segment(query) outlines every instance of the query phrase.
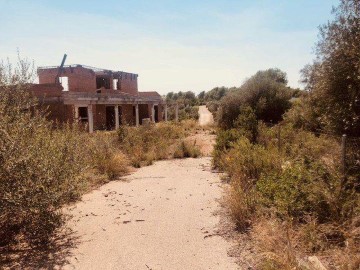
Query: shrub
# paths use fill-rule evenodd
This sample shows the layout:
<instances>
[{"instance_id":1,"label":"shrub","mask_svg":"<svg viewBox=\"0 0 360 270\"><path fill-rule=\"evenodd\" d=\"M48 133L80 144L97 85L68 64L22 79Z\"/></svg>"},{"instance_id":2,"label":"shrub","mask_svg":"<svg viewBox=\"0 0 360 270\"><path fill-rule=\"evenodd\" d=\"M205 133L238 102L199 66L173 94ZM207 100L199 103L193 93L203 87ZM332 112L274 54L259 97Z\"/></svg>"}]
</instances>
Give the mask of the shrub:
<instances>
[{"instance_id":1,"label":"shrub","mask_svg":"<svg viewBox=\"0 0 360 270\"><path fill-rule=\"evenodd\" d=\"M231 216L235 222L237 228L240 232L244 232L248 229L252 222L253 216L256 211L256 194L253 189L245 192L240 182L233 182L230 189L229 195L227 198L227 203L230 210Z\"/></svg>"},{"instance_id":2,"label":"shrub","mask_svg":"<svg viewBox=\"0 0 360 270\"><path fill-rule=\"evenodd\" d=\"M129 157L131 164L135 167L140 167L143 165L150 165L155 160L165 159L171 156L171 147L176 141L176 140L185 136L185 131L180 123L160 123L156 125L133 127L122 126L118 131L119 148Z\"/></svg>"},{"instance_id":3,"label":"shrub","mask_svg":"<svg viewBox=\"0 0 360 270\"><path fill-rule=\"evenodd\" d=\"M224 130L220 129L217 133L216 142L213 152L213 163L214 167L218 168L223 169L223 165L222 160L224 154L231 148L233 143L237 141L240 138L241 134L237 129Z\"/></svg>"},{"instance_id":4,"label":"shrub","mask_svg":"<svg viewBox=\"0 0 360 270\"><path fill-rule=\"evenodd\" d=\"M225 156L224 160L225 160L224 168L232 178L236 181L240 183L245 192L250 189L255 185L257 181L263 173L273 171L279 171L281 164L281 159L277 152L273 151L269 151L262 146L257 144L252 144L246 137L241 137L238 141L234 143L232 148L228 152Z\"/></svg>"},{"instance_id":5,"label":"shrub","mask_svg":"<svg viewBox=\"0 0 360 270\"><path fill-rule=\"evenodd\" d=\"M86 143L81 138L77 129L66 125L60 130L54 130L52 124L47 121L43 112L36 109L37 103L35 99L31 97L27 89L27 85L33 78L33 66L27 60L20 59L14 70L10 64L0 63L0 245L6 245L20 239L32 244L45 243L49 241L53 232L62 224L63 218L60 211L63 205L78 198L83 190L84 184L82 173L87 167Z\"/></svg>"},{"instance_id":6,"label":"shrub","mask_svg":"<svg viewBox=\"0 0 360 270\"><path fill-rule=\"evenodd\" d=\"M23 235L28 242L46 242L54 231L62 224L61 206L80 197L84 185L82 173L87 167L87 157L84 151L85 143L80 139L79 132L68 126L60 130L52 130L51 124L46 121L45 117L37 112L33 115L28 111L12 110L8 108L4 111L0 109L0 146L0 238L5 245L10 240L15 240L17 236ZM7 93L11 95L20 95L26 99L26 93L17 93Z\"/></svg>"},{"instance_id":7,"label":"shrub","mask_svg":"<svg viewBox=\"0 0 360 270\"><path fill-rule=\"evenodd\" d=\"M189 142L181 141L181 142L177 147L173 155L175 159L176 158L189 158L187 157L195 158L199 157L201 155L201 151L200 150L196 145L196 140L193 144Z\"/></svg>"},{"instance_id":8,"label":"shrub","mask_svg":"<svg viewBox=\"0 0 360 270\"><path fill-rule=\"evenodd\" d=\"M331 194L337 191L336 182L337 178L329 173L324 166L316 162L308 164L301 162L296 162L293 164L289 165L280 172L263 174L257 183L257 189L266 207L273 208L284 218L291 217L300 221L304 219L305 216L310 215L318 219L319 222L329 221L329 219L338 219L338 215L335 204L333 205L335 199Z\"/></svg>"},{"instance_id":9,"label":"shrub","mask_svg":"<svg viewBox=\"0 0 360 270\"><path fill-rule=\"evenodd\" d=\"M92 167L96 170L97 173L104 174L107 176L108 180L113 180L127 173L128 160L126 156L120 151L116 137L113 133L97 133L90 137L88 143L88 149L91 160Z\"/></svg>"},{"instance_id":10,"label":"shrub","mask_svg":"<svg viewBox=\"0 0 360 270\"><path fill-rule=\"evenodd\" d=\"M323 136L317 136L307 131L295 129L290 125L284 124L280 126L266 127L263 123L259 123L257 143L252 143L244 136L240 130L220 130L216 147L222 168L229 174L231 186L228 198L228 202L232 217L241 231L250 230L252 237L257 248L267 256L260 256L259 269L297 269L298 265L297 257L305 252L313 253L320 252L327 252L333 256L333 261L338 265L346 265L347 269L356 269L351 267L360 265L356 254L360 251L356 247L359 243L355 240L360 224L357 219L359 212L359 193L356 187L357 172L347 170L347 178L343 177L340 162L340 148L339 141L331 137ZM281 228L281 224L288 224L288 231L284 232ZM281 135L280 148L278 148L278 131ZM287 243L286 246L280 246L280 243ZM339 254L347 254L346 258Z\"/></svg>"},{"instance_id":11,"label":"shrub","mask_svg":"<svg viewBox=\"0 0 360 270\"><path fill-rule=\"evenodd\" d=\"M286 74L276 69L271 69L264 71L260 71L249 79L237 90L226 95L221 101L217 116L219 126L224 129L232 129L236 120L241 112L241 108L247 106L251 107L255 114L257 119L269 123L276 123L282 120L282 116L291 106L290 100L293 92L293 90L285 86L287 85Z\"/></svg>"},{"instance_id":12,"label":"shrub","mask_svg":"<svg viewBox=\"0 0 360 270\"><path fill-rule=\"evenodd\" d=\"M255 114L253 109L251 107L247 106L241 108L240 113L237 119L235 120L234 125L235 128L239 129L240 133L247 138L252 142L256 142L258 133L258 121Z\"/></svg>"}]
</instances>

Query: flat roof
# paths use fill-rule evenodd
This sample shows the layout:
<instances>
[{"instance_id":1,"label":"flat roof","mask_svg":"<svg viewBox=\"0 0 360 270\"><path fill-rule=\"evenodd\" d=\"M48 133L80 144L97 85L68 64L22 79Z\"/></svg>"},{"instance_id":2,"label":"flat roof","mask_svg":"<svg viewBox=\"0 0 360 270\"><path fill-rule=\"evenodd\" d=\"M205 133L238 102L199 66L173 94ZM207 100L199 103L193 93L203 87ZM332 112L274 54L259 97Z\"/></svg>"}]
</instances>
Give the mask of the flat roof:
<instances>
[{"instance_id":1,"label":"flat roof","mask_svg":"<svg viewBox=\"0 0 360 270\"><path fill-rule=\"evenodd\" d=\"M119 71L94 67L80 64L71 64L69 65L64 65L64 68L70 68L81 67L87 69L93 70L95 72L102 72L106 73L107 72L118 73L133 74L137 75L139 74L129 72ZM40 66L36 69L40 70L53 69L57 69L61 66Z\"/></svg>"}]
</instances>

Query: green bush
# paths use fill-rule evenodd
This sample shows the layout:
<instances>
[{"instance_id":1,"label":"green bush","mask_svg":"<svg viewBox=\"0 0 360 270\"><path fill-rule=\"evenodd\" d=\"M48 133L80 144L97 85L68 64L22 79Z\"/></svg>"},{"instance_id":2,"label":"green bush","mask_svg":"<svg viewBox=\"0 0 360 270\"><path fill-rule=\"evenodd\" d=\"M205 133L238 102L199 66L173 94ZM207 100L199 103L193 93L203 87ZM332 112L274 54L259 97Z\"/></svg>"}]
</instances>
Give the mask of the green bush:
<instances>
[{"instance_id":1,"label":"green bush","mask_svg":"<svg viewBox=\"0 0 360 270\"><path fill-rule=\"evenodd\" d=\"M242 135L249 139L252 143L256 142L258 134L258 121L255 114L253 109L248 106L246 106L241 108L240 113L238 117L235 121L234 123L234 127L238 129Z\"/></svg>"},{"instance_id":2,"label":"green bush","mask_svg":"<svg viewBox=\"0 0 360 270\"><path fill-rule=\"evenodd\" d=\"M273 207L283 218L291 217L301 221L308 215L315 217L320 222L330 221L328 219L338 219L338 214L335 205L332 205L335 198L331 194L336 192L336 178L327 171L325 167L320 164L312 163L306 165L300 162L294 164L290 164L280 172L275 173L263 174L257 183L257 189L264 205L269 208Z\"/></svg>"},{"instance_id":3,"label":"green bush","mask_svg":"<svg viewBox=\"0 0 360 270\"><path fill-rule=\"evenodd\" d=\"M229 129L233 128L236 120L240 115L242 107L251 107L256 116L256 119L269 123L276 123L282 120L283 115L291 106L290 100L292 96L293 90L287 86L286 74L277 69L271 69L258 72L244 83L240 88L227 94L220 102L220 107L217 114L218 125L224 129Z\"/></svg>"},{"instance_id":4,"label":"green bush","mask_svg":"<svg viewBox=\"0 0 360 270\"><path fill-rule=\"evenodd\" d=\"M252 144L246 137L242 137L233 144L231 149L225 154L223 167L233 180L240 184L245 192L253 188L260 177L260 176L266 172L279 171L281 164L281 158L276 151L269 151L262 146L257 144Z\"/></svg>"}]
</instances>

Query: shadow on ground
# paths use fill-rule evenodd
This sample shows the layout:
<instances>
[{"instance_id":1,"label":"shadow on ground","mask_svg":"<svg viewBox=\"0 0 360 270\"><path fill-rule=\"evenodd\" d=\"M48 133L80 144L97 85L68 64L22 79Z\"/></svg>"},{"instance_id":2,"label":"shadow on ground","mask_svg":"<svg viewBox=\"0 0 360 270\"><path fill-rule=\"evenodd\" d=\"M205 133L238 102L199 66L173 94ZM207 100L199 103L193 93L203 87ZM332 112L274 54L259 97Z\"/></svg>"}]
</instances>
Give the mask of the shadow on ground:
<instances>
[{"instance_id":1,"label":"shadow on ground","mask_svg":"<svg viewBox=\"0 0 360 270\"><path fill-rule=\"evenodd\" d=\"M52 238L48 244L40 246L32 247L23 244L4 248L0 248L0 269L58 269L68 263L67 258L72 254L71 250L79 244L79 237L74 234L69 228L60 232L58 232L56 236Z\"/></svg>"}]
</instances>

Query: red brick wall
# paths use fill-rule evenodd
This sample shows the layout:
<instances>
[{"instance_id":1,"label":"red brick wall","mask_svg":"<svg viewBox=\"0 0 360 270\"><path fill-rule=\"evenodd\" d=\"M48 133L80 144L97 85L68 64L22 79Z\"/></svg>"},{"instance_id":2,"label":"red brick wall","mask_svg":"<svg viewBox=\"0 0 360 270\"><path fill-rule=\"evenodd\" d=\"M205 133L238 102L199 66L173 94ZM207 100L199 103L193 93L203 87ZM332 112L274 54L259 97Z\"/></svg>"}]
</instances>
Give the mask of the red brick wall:
<instances>
[{"instance_id":1,"label":"red brick wall","mask_svg":"<svg viewBox=\"0 0 360 270\"><path fill-rule=\"evenodd\" d=\"M44 103L40 103L39 106L42 109L47 111L47 119L55 122L62 123L72 123L74 118L74 111L72 106L70 105L64 105L63 103L59 102L48 102Z\"/></svg>"},{"instance_id":2,"label":"red brick wall","mask_svg":"<svg viewBox=\"0 0 360 270\"><path fill-rule=\"evenodd\" d=\"M135 74L125 73L122 75L122 79L120 81L120 86L119 90L123 92L128 93L134 95L138 95L138 90L137 79L138 75Z\"/></svg>"},{"instance_id":3,"label":"red brick wall","mask_svg":"<svg viewBox=\"0 0 360 270\"><path fill-rule=\"evenodd\" d=\"M126 125L126 124L133 125L135 124L135 116L133 114L133 105L125 104L127 105L121 105L122 109L122 123Z\"/></svg>"},{"instance_id":4,"label":"red brick wall","mask_svg":"<svg viewBox=\"0 0 360 270\"><path fill-rule=\"evenodd\" d=\"M68 67L64 68L63 73L62 71L61 77L68 77L69 91L88 92L94 92L96 89L96 76L94 71L90 69L85 68L78 66L74 67ZM55 79L58 72L58 68L53 68L49 69L38 69L39 84L50 83L55 83Z\"/></svg>"},{"instance_id":5,"label":"red brick wall","mask_svg":"<svg viewBox=\"0 0 360 270\"><path fill-rule=\"evenodd\" d=\"M29 85L29 90L34 96L39 97L60 97L62 93L62 88L60 85L52 83L53 84L48 83L50 84L33 84Z\"/></svg>"},{"instance_id":6,"label":"red brick wall","mask_svg":"<svg viewBox=\"0 0 360 270\"><path fill-rule=\"evenodd\" d=\"M146 118L150 118L148 109L148 105L146 104L139 104L139 121L140 125L142 123L142 119Z\"/></svg>"},{"instance_id":7,"label":"red brick wall","mask_svg":"<svg viewBox=\"0 0 360 270\"><path fill-rule=\"evenodd\" d=\"M91 69L79 66L72 67L65 67L60 77L68 77L69 91L86 92L94 92L96 89L96 73ZM138 75L124 72L122 76L121 80L119 80L119 86L118 90L127 93L134 95L138 95L138 90L137 79ZM39 84L54 84L58 72L58 68L51 68L47 69L38 69ZM113 88L113 78L114 77L110 76L110 90L114 89Z\"/></svg>"},{"instance_id":8,"label":"red brick wall","mask_svg":"<svg viewBox=\"0 0 360 270\"><path fill-rule=\"evenodd\" d=\"M93 105L94 126L94 129L98 130L102 130L106 129L106 106L104 105Z\"/></svg>"}]
</instances>

